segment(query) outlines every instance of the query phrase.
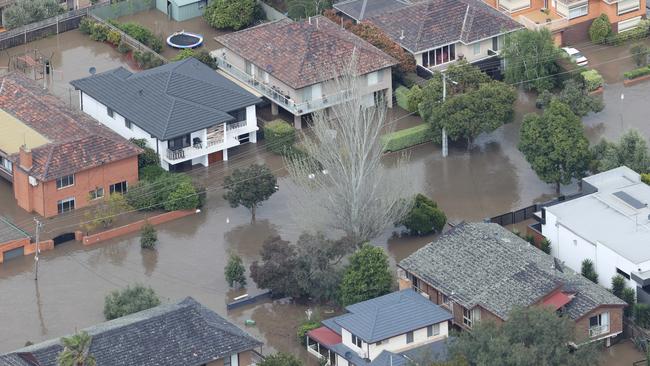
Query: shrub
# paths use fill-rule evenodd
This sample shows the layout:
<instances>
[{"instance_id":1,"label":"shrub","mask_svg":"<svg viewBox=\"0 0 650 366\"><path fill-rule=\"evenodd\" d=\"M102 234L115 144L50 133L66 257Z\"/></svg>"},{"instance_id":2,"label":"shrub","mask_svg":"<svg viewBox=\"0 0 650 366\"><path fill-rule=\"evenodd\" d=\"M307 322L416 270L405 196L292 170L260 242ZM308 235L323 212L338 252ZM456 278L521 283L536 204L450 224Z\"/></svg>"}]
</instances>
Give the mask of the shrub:
<instances>
[{"instance_id":1,"label":"shrub","mask_svg":"<svg viewBox=\"0 0 650 366\"><path fill-rule=\"evenodd\" d=\"M626 285L626 281L624 277L618 274L612 277L612 288L611 290L614 295L622 299L623 297L623 291Z\"/></svg>"},{"instance_id":2,"label":"shrub","mask_svg":"<svg viewBox=\"0 0 650 366\"><path fill-rule=\"evenodd\" d=\"M152 182L156 180L161 176L167 172L164 169L158 165L149 165L144 167L139 170L139 179L142 180Z\"/></svg>"},{"instance_id":3,"label":"shrub","mask_svg":"<svg viewBox=\"0 0 650 366\"><path fill-rule=\"evenodd\" d=\"M597 284L598 282L598 275L595 270L593 264L593 263L590 259L586 259L582 261L581 266L581 273L584 277Z\"/></svg>"},{"instance_id":4,"label":"shrub","mask_svg":"<svg viewBox=\"0 0 650 366\"><path fill-rule=\"evenodd\" d=\"M421 194L417 194L414 198L414 201L411 209L401 224L405 226L410 231L411 235L423 235L435 232L440 232L446 223L446 215L438 208L436 203L427 197Z\"/></svg>"},{"instance_id":5,"label":"shrub","mask_svg":"<svg viewBox=\"0 0 650 366\"><path fill-rule=\"evenodd\" d=\"M602 14L593 21L589 29L589 34L590 38L593 43L601 43L605 41L607 37L609 37L612 32L611 24L607 15L606 14Z\"/></svg>"},{"instance_id":6,"label":"shrub","mask_svg":"<svg viewBox=\"0 0 650 366\"><path fill-rule=\"evenodd\" d=\"M647 67L644 67L629 71L624 73L624 78L628 80L630 80L643 76L650 74L650 67L645 66Z\"/></svg>"},{"instance_id":7,"label":"shrub","mask_svg":"<svg viewBox=\"0 0 650 366\"><path fill-rule=\"evenodd\" d=\"M304 346L306 346L306 334L311 330L319 328L322 324L318 321L310 320L312 321L306 321L301 324L298 328L297 333L297 339L300 344Z\"/></svg>"},{"instance_id":8,"label":"shrub","mask_svg":"<svg viewBox=\"0 0 650 366\"><path fill-rule=\"evenodd\" d=\"M94 26L95 22L90 19L91 18L83 17L79 24L79 29L81 33L89 35L91 34L93 26Z\"/></svg>"},{"instance_id":9,"label":"shrub","mask_svg":"<svg viewBox=\"0 0 650 366\"><path fill-rule=\"evenodd\" d=\"M432 141L432 133L429 124L424 123L420 125L386 134L382 137L382 141L384 148L384 152L389 152L398 151L413 146L427 142Z\"/></svg>"},{"instance_id":10,"label":"shrub","mask_svg":"<svg viewBox=\"0 0 650 366\"><path fill-rule=\"evenodd\" d=\"M648 30L650 26L650 21L642 19L639 23L634 29L619 33L610 35L604 42L605 44L612 45L619 45L631 40L640 40L644 38L648 35Z\"/></svg>"},{"instance_id":11,"label":"shrub","mask_svg":"<svg viewBox=\"0 0 650 366\"><path fill-rule=\"evenodd\" d=\"M131 51L131 47L126 43L121 41L118 46L117 49L117 51L123 54L125 54Z\"/></svg>"},{"instance_id":12,"label":"shrub","mask_svg":"<svg viewBox=\"0 0 650 366\"><path fill-rule=\"evenodd\" d=\"M199 203L199 198L195 188L190 182L183 182L178 185L175 190L172 191L167 198L164 204L165 211L183 210L194 209L198 207Z\"/></svg>"},{"instance_id":13,"label":"shrub","mask_svg":"<svg viewBox=\"0 0 650 366\"><path fill-rule=\"evenodd\" d=\"M296 138L296 132L294 128L286 122L278 119L265 124L263 128L264 132L264 137L266 141L266 148L270 151L279 154L286 152L294 145Z\"/></svg>"},{"instance_id":14,"label":"shrub","mask_svg":"<svg viewBox=\"0 0 650 366\"><path fill-rule=\"evenodd\" d=\"M638 303L633 306L633 312L634 322L638 325L644 328L650 328L650 305L642 303Z\"/></svg>"},{"instance_id":15,"label":"shrub","mask_svg":"<svg viewBox=\"0 0 650 366\"><path fill-rule=\"evenodd\" d=\"M225 278L230 287L233 287L236 283L242 287L246 285L245 268L242 259L237 255L231 254L228 262L224 270Z\"/></svg>"},{"instance_id":16,"label":"shrub","mask_svg":"<svg viewBox=\"0 0 650 366\"><path fill-rule=\"evenodd\" d=\"M623 290L621 299L622 298L626 303L627 301L628 305L624 310L624 315L627 317L631 317L633 308L636 302L636 294L634 289L627 287L626 286Z\"/></svg>"},{"instance_id":17,"label":"shrub","mask_svg":"<svg viewBox=\"0 0 650 366\"><path fill-rule=\"evenodd\" d=\"M396 89L394 93L398 106L405 110L409 111L408 101L409 95L409 89L402 85L401 85L396 88Z\"/></svg>"},{"instance_id":18,"label":"shrub","mask_svg":"<svg viewBox=\"0 0 650 366\"><path fill-rule=\"evenodd\" d=\"M646 184L650 185L650 173L645 173L641 174L641 180Z\"/></svg>"},{"instance_id":19,"label":"shrub","mask_svg":"<svg viewBox=\"0 0 650 366\"><path fill-rule=\"evenodd\" d=\"M151 249L155 248L157 241L157 233L154 227L149 222L145 222L141 230L141 236L140 240L141 248L146 249Z\"/></svg>"},{"instance_id":20,"label":"shrub","mask_svg":"<svg viewBox=\"0 0 650 366\"><path fill-rule=\"evenodd\" d=\"M182 50L171 59L171 61L178 61L186 59L192 57L194 57L195 51L192 49L188 48Z\"/></svg>"},{"instance_id":21,"label":"shrub","mask_svg":"<svg viewBox=\"0 0 650 366\"><path fill-rule=\"evenodd\" d=\"M121 35L118 31L112 30L110 30L107 35L107 41L112 44L112 45L117 46L121 43Z\"/></svg>"},{"instance_id":22,"label":"shrub","mask_svg":"<svg viewBox=\"0 0 650 366\"><path fill-rule=\"evenodd\" d=\"M551 244L549 240L545 238L540 242L540 248L544 253L549 254L551 253Z\"/></svg>"},{"instance_id":23,"label":"shrub","mask_svg":"<svg viewBox=\"0 0 650 366\"><path fill-rule=\"evenodd\" d=\"M419 112L419 106L421 102L422 102L424 98L424 94L422 89L419 85L414 85L410 90L408 96L408 103L407 101L408 106L407 110L410 112Z\"/></svg>"},{"instance_id":24,"label":"shrub","mask_svg":"<svg viewBox=\"0 0 650 366\"><path fill-rule=\"evenodd\" d=\"M163 61L150 52L144 52L136 51L133 55L134 59L136 62L139 68L144 69L148 69L152 68L157 67L163 64Z\"/></svg>"},{"instance_id":25,"label":"shrub","mask_svg":"<svg viewBox=\"0 0 650 366\"><path fill-rule=\"evenodd\" d=\"M279 352L266 357L265 359L258 364L258 366L303 366L303 362L292 354L288 353Z\"/></svg>"},{"instance_id":26,"label":"shrub","mask_svg":"<svg viewBox=\"0 0 650 366\"><path fill-rule=\"evenodd\" d=\"M256 3L254 0L212 0L205 10L203 16L207 23L214 28L222 29L227 28L235 30L238 30L249 25L253 22L255 13Z\"/></svg>"},{"instance_id":27,"label":"shrub","mask_svg":"<svg viewBox=\"0 0 650 366\"><path fill-rule=\"evenodd\" d=\"M18 27L36 22L64 13L67 10L59 4L59 1L55 0L17 0L11 5L5 8L2 15L4 21L3 24L7 29L13 29Z\"/></svg>"},{"instance_id":28,"label":"shrub","mask_svg":"<svg viewBox=\"0 0 650 366\"><path fill-rule=\"evenodd\" d=\"M162 40L158 37L151 31L145 27L139 24L131 22L127 23L120 23L114 20L110 20L109 23L111 24L150 48L155 52L160 53L163 48L163 44Z\"/></svg>"},{"instance_id":29,"label":"shrub","mask_svg":"<svg viewBox=\"0 0 650 366\"><path fill-rule=\"evenodd\" d=\"M132 287L128 286L124 289L120 291L118 290L112 292L105 297L104 313L106 320L110 320L151 308L160 305L160 300L152 288L137 284Z\"/></svg>"},{"instance_id":30,"label":"shrub","mask_svg":"<svg viewBox=\"0 0 650 366\"><path fill-rule=\"evenodd\" d=\"M602 86L604 81L602 76L601 76L596 69L593 69L582 72L581 75L584 81L586 89L590 92L595 90Z\"/></svg>"},{"instance_id":31,"label":"shrub","mask_svg":"<svg viewBox=\"0 0 650 366\"><path fill-rule=\"evenodd\" d=\"M367 243L360 246L362 247L349 257L349 265L347 266L339 287L339 294L341 305L346 306L387 294L393 286L393 280L386 253L382 248L373 246Z\"/></svg>"},{"instance_id":32,"label":"shrub","mask_svg":"<svg viewBox=\"0 0 650 366\"><path fill-rule=\"evenodd\" d=\"M647 66L648 60L649 48L644 44L639 42L632 45L630 51L632 57L637 67Z\"/></svg>"},{"instance_id":33,"label":"shrub","mask_svg":"<svg viewBox=\"0 0 650 366\"><path fill-rule=\"evenodd\" d=\"M131 143L144 150L144 152L138 156L138 167L141 169L148 166L152 165L159 166L160 159L157 152L153 149L147 146L147 141L143 138L140 139L132 138L128 140L131 142Z\"/></svg>"},{"instance_id":34,"label":"shrub","mask_svg":"<svg viewBox=\"0 0 650 366\"><path fill-rule=\"evenodd\" d=\"M107 40L108 34L110 29L106 26L102 24L97 23L95 24L94 24L91 31L90 38L95 41L103 42Z\"/></svg>"}]
</instances>

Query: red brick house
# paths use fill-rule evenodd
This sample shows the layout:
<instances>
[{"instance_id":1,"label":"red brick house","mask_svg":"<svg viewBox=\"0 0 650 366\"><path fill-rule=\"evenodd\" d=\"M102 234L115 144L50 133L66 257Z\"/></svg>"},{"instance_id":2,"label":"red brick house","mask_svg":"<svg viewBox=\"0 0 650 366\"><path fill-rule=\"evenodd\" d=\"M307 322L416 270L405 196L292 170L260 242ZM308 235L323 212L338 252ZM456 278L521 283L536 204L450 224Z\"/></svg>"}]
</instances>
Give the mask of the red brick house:
<instances>
[{"instance_id":1,"label":"red brick house","mask_svg":"<svg viewBox=\"0 0 650 366\"><path fill-rule=\"evenodd\" d=\"M470 330L477 322L489 319L499 323L506 321L511 310L516 307L543 306L553 308L559 315L568 317L576 322L576 342L580 343L601 340L608 340L622 332L623 309L627 304L604 288L590 281L501 226L493 223L464 223L443 234L440 238L417 251L399 263L400 288L412 287L434 302L452 311L454 325L465 330Z\"/></svg>"},{"instance_id":2,"label":"red brick house","mask_svg":"<svg viewBox=\"0 0 650 366\"><path fill-rule=\"evenodd\" d=\"M0 79L0 166L1 176L13 181L14 195L19 206L29 212L35 212L47 218L85 206L114 192L124 192L138 180L137 156L142 151L125 139L83 114L67 107L64 103L21 74L11 73Z\"/></svg>"}]
</instances>

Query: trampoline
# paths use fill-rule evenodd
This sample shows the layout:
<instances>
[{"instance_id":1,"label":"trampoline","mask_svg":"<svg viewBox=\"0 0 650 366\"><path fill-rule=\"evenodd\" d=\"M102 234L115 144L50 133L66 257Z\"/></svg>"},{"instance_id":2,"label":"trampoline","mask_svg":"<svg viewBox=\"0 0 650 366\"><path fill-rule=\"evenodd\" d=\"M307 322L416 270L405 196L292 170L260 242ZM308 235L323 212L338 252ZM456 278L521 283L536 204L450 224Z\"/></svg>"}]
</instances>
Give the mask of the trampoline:
<instances>
[{"instance_id":1,"label":"trampoline","mask_svg":"<svg viewBox=\"0 0 650 366\"><path fill-rule=\"evenodd\" d=\"M167 44L174 48L180 49L195 48L200 46L203 42L203 36L201 35L183 31L178 32L174 33L167 38Z\"/></svg>"}]
</instances>

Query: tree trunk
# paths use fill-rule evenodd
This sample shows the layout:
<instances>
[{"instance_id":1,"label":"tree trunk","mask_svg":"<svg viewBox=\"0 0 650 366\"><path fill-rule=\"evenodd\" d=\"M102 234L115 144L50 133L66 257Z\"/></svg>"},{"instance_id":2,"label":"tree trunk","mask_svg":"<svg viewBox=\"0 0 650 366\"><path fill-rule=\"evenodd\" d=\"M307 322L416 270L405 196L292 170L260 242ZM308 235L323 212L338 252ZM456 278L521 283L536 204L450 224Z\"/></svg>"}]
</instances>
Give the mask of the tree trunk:
<instances>
[{"instance_id":1,"label":"tree trunk","mask_svg":"<svg viewBox=\"0 0 650 366\"><path fill-rule=\"evenodd\" d=\"M561 192L561 188L560 183L558 180L556 183L556 194L558 194L558 196Z\"/></svg>"},{"instance_id":2,"label":"tree trunk","mask_svg":"<svg viewBox=\"0 0 650 366\"><path fill-rule=\"evenodd\" d=\"M256 216L256 207L254 204L251 209L252 218L251 219L252 222L255 222Z\"/></svg>"},{"instance_id":3,"label":"tree trunk","mask_svg":"<svg viewBox=\"0 0 650 366\"><path fill-rule=\"evenodd\" d=\"M469 152L470 151L472 146L472 142L473 140L471 136L468 136L467 139L467 152Z\"/></svg>"}]
</instances>

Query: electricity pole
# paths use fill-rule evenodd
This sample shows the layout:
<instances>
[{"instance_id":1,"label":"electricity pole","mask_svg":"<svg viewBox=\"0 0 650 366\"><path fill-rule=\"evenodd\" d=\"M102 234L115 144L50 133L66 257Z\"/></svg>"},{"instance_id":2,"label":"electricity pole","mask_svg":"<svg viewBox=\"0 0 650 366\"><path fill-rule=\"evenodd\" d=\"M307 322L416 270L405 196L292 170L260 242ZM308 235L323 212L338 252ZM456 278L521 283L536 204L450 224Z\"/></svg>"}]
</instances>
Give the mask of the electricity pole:
<instances>
[{"instance_id":1,"label":"electricity pole","mask_svg":"<svg viewBox=\"0 0 650 366\"><path fill-rule=\"evenodd\" d=\"M446 129L443 125L442 132L442 156L447 158L448 154L448 140L446 130ZM446 99L446 74L442 73L443 93L442 101L444 105Z\"/></svg>"},{"instance_id":2,"label":"electricity pole","mask_svg":"<svg viewBox=\"0 0 650 366\"><path fill-rule=\"evenodd\" d=\"M34 218L35 224L36 222L35 237L36 250L35 253L35 279L37 282L38 278L38 265L39 261L40 245L39 241L40 231L43 225L37 218Z\"/></svg>"}]
</instances>

